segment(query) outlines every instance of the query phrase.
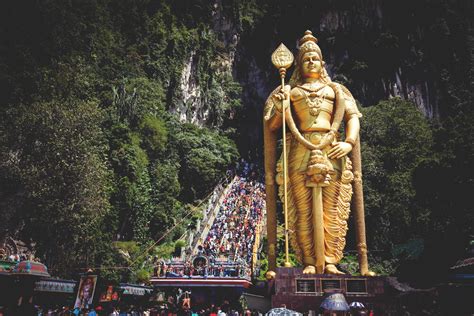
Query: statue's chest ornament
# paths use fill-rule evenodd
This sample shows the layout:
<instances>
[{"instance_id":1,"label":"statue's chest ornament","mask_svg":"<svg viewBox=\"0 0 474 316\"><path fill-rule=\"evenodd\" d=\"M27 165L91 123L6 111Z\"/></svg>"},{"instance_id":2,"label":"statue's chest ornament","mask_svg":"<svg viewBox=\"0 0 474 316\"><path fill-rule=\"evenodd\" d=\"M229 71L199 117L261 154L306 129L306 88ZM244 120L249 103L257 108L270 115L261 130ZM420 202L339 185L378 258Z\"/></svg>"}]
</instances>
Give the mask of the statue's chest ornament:
<instances>
[{"instance_id":1,"label":"statue's chest ornament","mask_svg":"<svg viewBox=\"0 0 474 316\"><path fill-rule=\"evenodd\" d=\"M321 106L325 100L326 94L323 94L322 96L318 94L319 91L326 87L326 85L323 85L315 89L311 89L311 90L305 87L299 86L303 91L304 96L307 104L309 108L309 111L310 115L314 116L318 116L321 110Z\"/></svg>"}]
</instances>

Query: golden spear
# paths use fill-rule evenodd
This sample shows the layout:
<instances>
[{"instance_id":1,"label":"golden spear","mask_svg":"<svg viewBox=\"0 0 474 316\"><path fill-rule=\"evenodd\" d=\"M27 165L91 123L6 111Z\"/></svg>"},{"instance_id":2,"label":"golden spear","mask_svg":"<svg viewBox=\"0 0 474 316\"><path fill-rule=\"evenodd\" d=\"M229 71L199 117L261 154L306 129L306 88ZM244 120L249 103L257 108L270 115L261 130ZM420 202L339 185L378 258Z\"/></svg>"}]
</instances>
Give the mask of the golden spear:
<instances>
[{"instance_id":1,"label":"golden spear","mask_svg":"<svg viewBox=\"0 0 474 316\"><path fill-rule=\"evenodd\" d=\"M286 119L285 114L286 110L283 106L282 110L282 114L283 144L283 167L284 207L285 229L285 258L284 267L290 267L292 266L289 260L289 236L288 221L287 198L287 171L286 128ZM283 92L285 88L285 78L287 69L290 68L294 61L294 57L290 50L282 43L278 47L273 53L271 57L273 65L279 70L281 81L281 88ZM282 99L282 104L284 101Z\"/></svg>"}]
</instances>

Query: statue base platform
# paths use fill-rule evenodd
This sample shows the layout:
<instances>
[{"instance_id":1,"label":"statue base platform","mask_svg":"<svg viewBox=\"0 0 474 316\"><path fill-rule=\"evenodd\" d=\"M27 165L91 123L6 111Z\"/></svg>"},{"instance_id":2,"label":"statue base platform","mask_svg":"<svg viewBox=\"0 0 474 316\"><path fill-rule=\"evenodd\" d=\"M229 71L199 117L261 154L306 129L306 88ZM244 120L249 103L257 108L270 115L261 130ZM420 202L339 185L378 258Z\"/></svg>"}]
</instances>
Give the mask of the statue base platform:
<instances>
[{"instance_id":1,"label":"statue base platform","mask_svg":"<svg viewBox=\"0 0 474 316\"><path fill-rule=\"evenodd\" d=\"M385 303L386 282L385 277L370 277L346 275L320 274L302 274L303 268L277 268L276 277L274 280L274 293L272 296L272 308L285 306L290 309L303 313L311 311L318 311L325 293L337 291L344 294L348 304L355 301L361 302L369 309L381 309Z\"/></svg>"}]
</instances>

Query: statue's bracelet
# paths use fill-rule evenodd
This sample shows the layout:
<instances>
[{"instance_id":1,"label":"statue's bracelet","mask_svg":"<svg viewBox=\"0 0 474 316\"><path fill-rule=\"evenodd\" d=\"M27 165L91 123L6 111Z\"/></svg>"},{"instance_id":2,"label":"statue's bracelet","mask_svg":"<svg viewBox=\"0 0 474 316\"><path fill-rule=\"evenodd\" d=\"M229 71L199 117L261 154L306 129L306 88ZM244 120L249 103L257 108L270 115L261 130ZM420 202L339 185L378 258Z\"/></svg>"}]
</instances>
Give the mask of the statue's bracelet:
<instances>
[{"instance_id":1,"label":"statue's bracelet","mask_svg":"<svg viewBox=\"0 0 474 316\"><path fill-rule=\"evenodd\" d=\"M353 148L355 145L355 140L351 138L347 138L346 137L345 142L351 144Z\"/></svg>"}]
</instances>

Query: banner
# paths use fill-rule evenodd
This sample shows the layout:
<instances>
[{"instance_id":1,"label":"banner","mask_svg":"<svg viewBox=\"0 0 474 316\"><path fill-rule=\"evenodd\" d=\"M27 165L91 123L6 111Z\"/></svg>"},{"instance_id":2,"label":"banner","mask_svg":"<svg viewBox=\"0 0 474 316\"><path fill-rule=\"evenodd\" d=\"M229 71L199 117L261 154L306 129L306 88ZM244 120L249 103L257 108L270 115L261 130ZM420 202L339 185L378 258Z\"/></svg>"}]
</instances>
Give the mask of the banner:
<instances>
[{"instance_id":1,"label":"banner","mask_svg":"<svg viewBox=\"0 0 474 316\"><path fill-rule=\"evenodd\" d=\"M97 281L97 276L93 275L89 275L87 276L82 276L79 284L78 291L75 303L74 308L87 308L92 305L93 301L94 293Z\"/></svg>"}]
</instances>

